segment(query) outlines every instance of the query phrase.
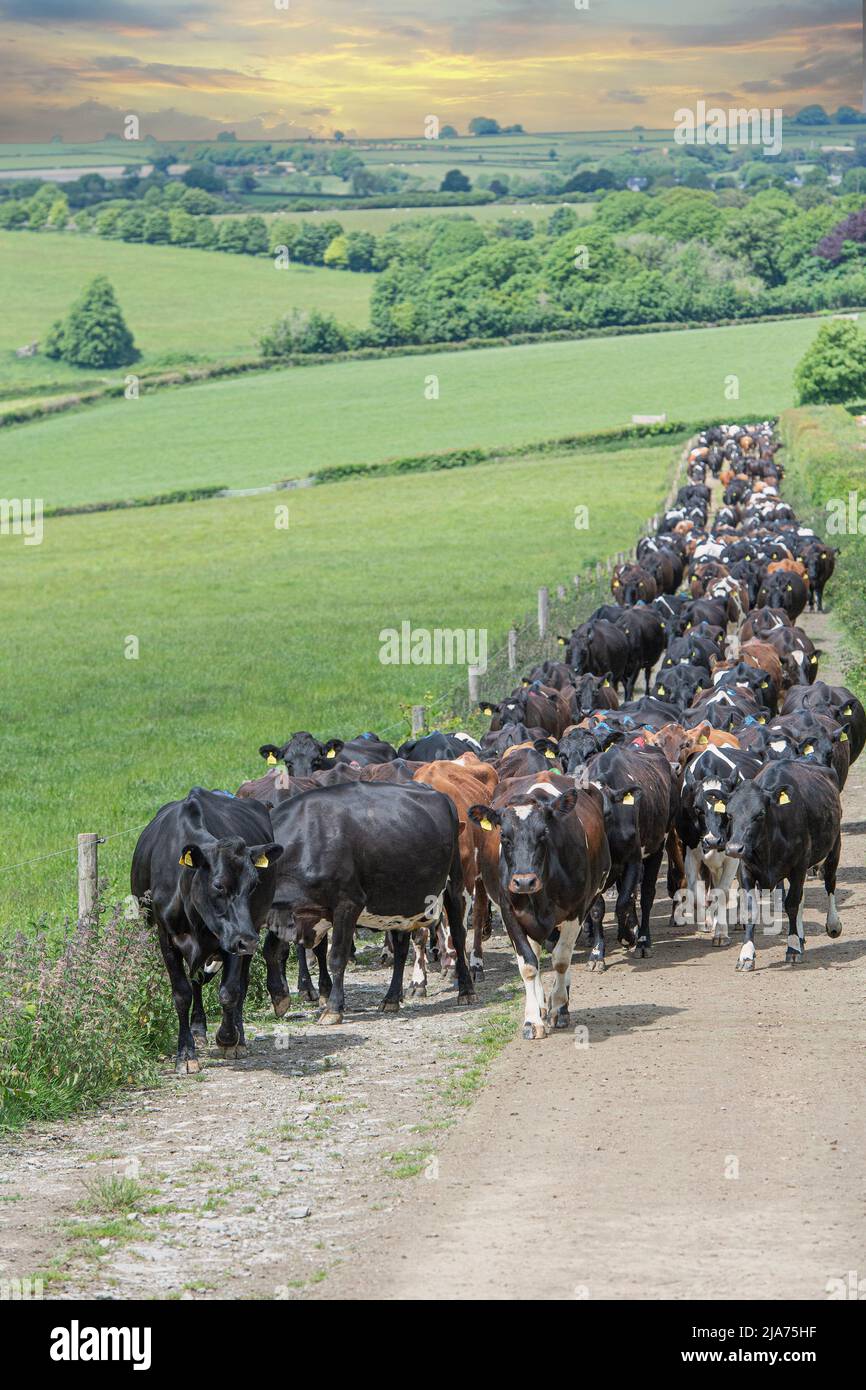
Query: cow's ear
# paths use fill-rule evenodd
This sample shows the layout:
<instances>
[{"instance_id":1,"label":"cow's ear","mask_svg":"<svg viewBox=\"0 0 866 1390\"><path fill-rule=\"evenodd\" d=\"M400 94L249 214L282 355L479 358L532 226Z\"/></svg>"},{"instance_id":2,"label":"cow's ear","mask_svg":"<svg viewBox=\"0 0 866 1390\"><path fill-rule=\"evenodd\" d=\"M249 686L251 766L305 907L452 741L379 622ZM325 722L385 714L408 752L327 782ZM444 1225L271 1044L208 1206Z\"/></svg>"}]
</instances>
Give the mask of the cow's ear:
<instances>
[{"instance_id":1,"label":"cow's ear","mask_svg":"<svg viewBox=\"0 0 866 1390\"><path fill-rule=\"evenodd\" d=\"M482 713L489 717L499 712L499 705L488 701L479 702L479 708Z\"/></svg>"},{"instance_id":2,"label":"cow's ear","mask_svg":"<svg viewBox=\"0 0 866 1390\"><path fill-rule=\"evenodd\" d=\"M557 744L551 739L544 738L534 740L533 747L539 752L544 754L546 758L552 761L556 760L557 750Z\"/></svg>"},{"instance_id":3,"label":"cow's ear","mask_svg":"<svg viewBox=\"0 0 866 1390\"><path fill-rule=\"evenodd\" d=\"M268 761L268 765L275 765L281 756L281 751L276 745L270 744L266 744L259 747L259 754Z\"/></svg>"},{"instance_id":4,"label":"cow's ear","mask_svg":"<svg viewBox=\"0 0 866 1390\"><path fill-rule=\"evenodd\" d=\"M613 674L611 671L607 671L602 678L601 688L609 688L613 683Z\"/></svg>"},{"instance_id":5,"label":"cow's ear","mask_svg":"<svg viewBox=\"0 0 866 1390\"><path fill-rule=\"evenodd\" d=\"M792 788L788 785L777 788L775 799L777 805L787 805L791 803L791 792Z\"/></svg>"},{"instance_id":6,"label":"cow's ear","mask_svg":"<svg viewBox=\"0 0 866 1390\"><path fill-rule=\"evenodd\" d=\"M248 852L254 866L259 869L264 869L276 863L283 851L283 846L272 841L261 845L249 847Z\"/></svg>"},{"instance_id":7,"label":"cow's ear","mask_svg":"<svg viewBox=\"0 0 866 1390\"><path fill-rule=\"evenodd\" d=\"M335 759L337 755L344 747L344 742L339 739L329 739L322 747L322 755L329 760Z\"/></svg>"},{"instance_id":8,"label":"cow's ear","mask_svg":"<svg viewBox=\"0 0 866 1390\"><path fill-rule=\"evenodd\" d=\"M198 868L206 864L207 860L200 846L196 844L188 844L184 848L179 860L179 864L184 867L194 868Z\"/></svg>"},{"instance_id":9,"label":"cow's ear","mask_svg":"<svg viewBox=\"0 0 866 1390\"><path fill-rule=\"evenodd\" d=\"M832 740L834 743L839 742L845 742L849 741L847 731L841 727L835 730L832 734Z\"/></svg>"},{"instance_id":10,"label":"cow's ear","mask_svg":"<svg viewBox=\"0 0 866 1390\"><path fill-rule=\"evenodd\" d=\"M578 797L578 788L574 787L552 800L549 810L556 815L565 815L571 812L576 806Z\"/></svg>"},{"instance_id":11,"label":"cow's ear","mask_svg":"<svg viewBox=\"0 0 866 1390\"><path fill-rule=\"evenodd\" d=\"M621 804L627 806L636 806L642 795L642 787L634 784L624 788L614 789L608 789L607 795L610 802L613 805Z\"/></svg>"},{"instance_id":12,"label":"cow's ear","mask_svg":"<svg viewBox=\"0 0 866 1390\"><path fill-rule=\"evenodd\" d=\"M486 831L492 831L494 827L499 825L501 820L499 812L490 807L483 804L474 804L468 808L467 817Z\"/></svg>"}]
</instances>

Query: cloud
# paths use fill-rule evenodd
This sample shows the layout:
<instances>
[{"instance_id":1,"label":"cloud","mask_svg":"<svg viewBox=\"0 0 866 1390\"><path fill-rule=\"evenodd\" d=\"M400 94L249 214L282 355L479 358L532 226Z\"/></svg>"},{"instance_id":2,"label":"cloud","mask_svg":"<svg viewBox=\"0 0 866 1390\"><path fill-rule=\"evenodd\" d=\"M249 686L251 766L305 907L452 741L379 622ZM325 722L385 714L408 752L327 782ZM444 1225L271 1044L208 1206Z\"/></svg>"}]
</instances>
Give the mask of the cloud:
<instances>
[{"instance_id":1,"label":"cloud","mask_svg":"<svg viewBox=\"0 0 866 1390\"><path fill-rule=\"evenodd\" d=\"M97 26L101 29L147 32L184 28L190 18L214 12L209 6L196 0L118 0L0 0L0 19L27 25Z\"/></svg>"},{"instance_id":2,"label":"cloud","mask_svg":"<svg viewBox=\"0 0 866 1390\"><path fill-rule=\"evenodd\" d=\"M601 93L604 99L613 103L642 104L646 103L647 99L646 95L642 94L630 89L610 89Z\"/></svg>"}]
</instances>

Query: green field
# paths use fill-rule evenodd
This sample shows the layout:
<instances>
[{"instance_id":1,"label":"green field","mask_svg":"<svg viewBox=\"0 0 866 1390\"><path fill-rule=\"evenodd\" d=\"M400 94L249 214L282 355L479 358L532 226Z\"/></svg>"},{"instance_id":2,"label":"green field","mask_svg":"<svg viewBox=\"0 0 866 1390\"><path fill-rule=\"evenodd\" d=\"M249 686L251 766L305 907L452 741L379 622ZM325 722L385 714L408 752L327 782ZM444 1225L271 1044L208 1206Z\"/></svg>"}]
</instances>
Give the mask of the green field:
<instances>
[{"instance_id":1,"label":"green field","mask_svg":"<svg viewBox=\"0 0 866 1390\"><path fill-rule=\"evenodd\" d=\"M292 493L46 520L43 545L28 547L18 537L0 539L0 599L8 680L0 742L4 831L0 883L0 930L73 907L74 855L67 854L11 871L5 867L73 845L80 830L111 834L147 821L159 805L198 784L234 789L245 776L262 771L258 745L304 727L320 735L351 735L369 727L403 737L400 704L427 701L463 678L454 667L387 666L378 661L380 630L410 620L414 626L488 628L491 654L510 623L532 611L537 585L565 580L586 563L627 545L665 493L673 451L670 443L621 453L520 459L451 473L347 482ZM113 890L122 893L135 834L110 840L99 853ZM590 529L574 530L574 507L589 505ZM289 529L276 529L274 507L289 502ZM131 634L141 642L138 660L124 658L124 643Z\"/></svg>"},{"instance_id":2,"label":"green field","mask_svg":"<svg viewBox=\"0 0 866 1390\"><path fill-rule=\"evenodd\" d=\"M46 507L151 495L178 488L211 485L248 488L304 475L324 465L364 462L462 447L516 445L629 423L632 413L667 413L670 419L691 421L733 414L740 418L793 404L792 369L819 328L815 318L753 325L342 363L274 371L116 401L0 432L0 475L4 496L42 496ZM733 403L724 397L727 377L739 376L739 399ZM439 378L439 400L425 399L425 380L432 374Z\"/></svg>"},{"instance_id":3,"label":"green field","mask_svg":"<svg viewBox=\"0 0 866 1390\"><path fill-rule=\"evenodd\" d=\"M178 359L216 360L256 355L256 333L292 307L332 312L347 322L366 324L374 276L295 265L277 271L271 259L166 246L133 244L71 233L1 232L0 241L0 385L28 387L40 381L70 382L94 374L65 367L44 357L16 359L13 350L31 341L42 340L54 320L66 312L85 284L98 273L108 275L142 355L141 367Z\"/></svg>"}]
</instances>

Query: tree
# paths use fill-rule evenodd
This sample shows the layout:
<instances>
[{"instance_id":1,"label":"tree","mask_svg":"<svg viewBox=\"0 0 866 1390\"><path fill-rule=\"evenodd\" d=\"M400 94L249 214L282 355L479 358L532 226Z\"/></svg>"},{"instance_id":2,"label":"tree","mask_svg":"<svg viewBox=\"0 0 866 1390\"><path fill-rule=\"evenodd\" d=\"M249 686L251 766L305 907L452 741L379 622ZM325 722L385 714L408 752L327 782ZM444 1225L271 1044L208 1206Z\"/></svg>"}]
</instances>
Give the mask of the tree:
<instances>
[{"instance_id":1,"label":"tree","mask_svg":"<svg viewBox=\"0 0 866 1390\"><path fill-rule=\"evenodd\" d=\"M795 123L801 125L830 125L830 118L822 106L817 104L813 104L802 108L794 118Z\"/></svg>"},{"instance_id":2,"label":"tree","mask_svg":"<svg viewBox=\"0 0 866 1390\"><path fill-rule=\"evenodd\" d=\"M470 192L472 186L470 181L466 175L459 169L452 169L447 172L440 185L440 191L445 192Z\"/></svg>"},{"instance_id":3,"label":"tree","mask_svg":"<svg viewBox=\"0 0 866 1390\"><path fill-rule=\"evenodd\" d=\"M459 133L454 126L447 124L440 129L440 138L452 139L459 138Z\"/></svg>"},{"instance_id":4,"label":"tree","mask_svg":"<svg viewBox=\"0 0 866 1390\"><path fill-rule=\"evenodd\" d=\"M110 368L129 364L139 356L108 278L100 275L94 278L70 311L66 319L55 323L47 336L45 350L48 355L75 365L94 368Z\"/></svg>"},{"instance_id":5,"label":"tree","mask_svg":"<svg viewBox=\"0 0 866 1390\"><path fill-rule=\"evenodd\" d=\"M190 165L182 176L182 180L188 187L203 189L208 192L216 193L225 190L225 181L206 161L200 160Z\"/></svg>"},{"instance_id":6,"label":"tree","mask_svg":"<svg viewBox=\"0 0 866 1390\"><path fill-rule=\"evenodd\" d=\"M348 262L348 239L345 234L341 234L331 240L324 253L323 264L329 268L346 269Z\"/></svg>"},{"instance_id":7,"label":"tree","mask_svg":"<svg viewBox=\"0 0 866 1390\"><path fill-rule=\"evenodd\" d=\"M866 394L866 337L852 320L834 320L821 326L815 339L795 369L794 382L800 403L842 403L862 399Z\"/></svg>"},{"instance_id":8,"label":"tree","mask_svg":"<svg viewBox=\"0 0 866 1390\"><path fill-rule=\"evenodd\" d=\"M496 135L500 133L500 126L497 120L491 118L481 117L477 117L470 120L468 128L470 133L477 136L490 135Z\"/></svg>"}]
</instances>

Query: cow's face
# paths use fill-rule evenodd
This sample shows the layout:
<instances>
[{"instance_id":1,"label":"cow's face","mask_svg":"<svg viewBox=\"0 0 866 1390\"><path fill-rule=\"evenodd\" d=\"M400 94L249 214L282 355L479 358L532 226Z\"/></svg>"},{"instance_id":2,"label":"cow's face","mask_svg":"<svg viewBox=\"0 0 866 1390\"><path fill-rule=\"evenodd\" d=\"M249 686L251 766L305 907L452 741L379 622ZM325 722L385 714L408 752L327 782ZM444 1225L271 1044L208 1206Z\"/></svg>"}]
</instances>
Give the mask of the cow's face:
<instances>
[{"instance_id":1,"label":"cow's face","mask_svg":"<svg viewBox=\"0 0 866 1390\"><path fill-rule=\"evenodd\" d=\"M539 792L539 800L524 798L499 810L479 805L471 807L468 814L482 829L490 830L498 826L500 833L500 877L510 894L531 896L540 893L544 884L550 849L550 832L553 819L572 812L577 800L578 790L574 789L554 797Z\"/></svg>"},{"instance_id":2,"label":"cow's face","mask_svg":"<svg viewBox=\"0 0 866 1390\"><path fill-rule=\"evenodd\" d=\"M741 784L726 801L728 824L722 835L719 848L732 857L755 862L760 856L760 849L766 838L768 814L774 801L784 806L790 803L791 797L788 788L769 792L755 782L748 781Z\"/></svg>"},{"instance_id":3,"label":"cow's face","mask_svg":"<svg viewBox=\"0 0 866 1390\"><path fill-rule=\"evenodd\" d=\"M290 775L297 777L309 776L315 771L330 767L343 746L343 740L332 739L322 744L306 731L293 734L287 743L281 746L267 744L260 747L260 755L271 765L283 761Z\"/></svg>"},{"instance_id":4,"label":"cow's face","mask_svg":"<svg viewBox=\"0 0 866 1390\"><path fill-rule=\"evenodd\" d=\"M598 731L586 729L574 729L560 740L558 750L559 759L563 772L572 774L606 746L606 736L609 731L599 727Z\"/></svg>"},{"instance_id":5,"label":"cow's face","mask_svg":"<svg viewBox=\"0 0 866 1390\"><path fill-rule=\"evenodd\" d=\"M640 844L638 826L638 811L643 789L638 785L634 784L623 788L610 788L600 785L603 801L605 829L609 838L615 839L620 846L632 844L636 854L640 857Z\"/></svg>"},{"instance_id":6,"label":"cow's face","mask_svg":"<svg viewBox=\"0 0 866 1390\"><path fill-rule=\"evenodd\" d=\"M728 815L728 803L737 783L737 778L732 778L727 781L711 782L707 784L702 784L695 797L694 804L695 816L701 838L701 846L705 853L718 849L728 838L730 826Z\"/></svg>"},{"instance_id":7,"label":"cow's face","mask_svg":"<svg viewBox=\"0 0 866 1390\"><path fill-rule=\"evenodd\" d=\"M191 871L186 886L187 898L205 927L217 940L222 951L243 955L252 955L258 946L258 935L251 916L250 899L260 881L260 877L282 854L282 846L273 842L251 847L238 838L186 844L180 859L182 870Z\"/></svg>"}]
</instances>

